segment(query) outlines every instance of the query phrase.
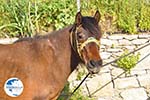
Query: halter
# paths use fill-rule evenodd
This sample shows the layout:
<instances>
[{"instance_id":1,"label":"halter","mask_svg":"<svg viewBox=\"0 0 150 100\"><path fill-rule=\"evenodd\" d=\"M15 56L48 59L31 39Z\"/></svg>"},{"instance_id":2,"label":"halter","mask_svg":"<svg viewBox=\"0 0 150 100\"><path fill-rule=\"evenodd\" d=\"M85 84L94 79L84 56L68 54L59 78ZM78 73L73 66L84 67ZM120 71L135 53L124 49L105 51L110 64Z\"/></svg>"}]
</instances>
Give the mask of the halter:
<instances>
[{"instance_id":1,"label":"halter","mask_svg":"<svg viewBox=\"0 0 150 100\"><path fill-rule=\"evenodd\" d=\"M77 41L77 30L78 30L80 26L78 27L77 28L75 32L72 31L70 35L70 40L72 48L73 46L74 51L76 51L81 59L83 60L83 58L81 54L82 51L86 45L90 43L95 43L100 49L100 41L93 37L89 37L87 40L82 43L79 43L78 39Z\"/></svg>"}]
</instances>

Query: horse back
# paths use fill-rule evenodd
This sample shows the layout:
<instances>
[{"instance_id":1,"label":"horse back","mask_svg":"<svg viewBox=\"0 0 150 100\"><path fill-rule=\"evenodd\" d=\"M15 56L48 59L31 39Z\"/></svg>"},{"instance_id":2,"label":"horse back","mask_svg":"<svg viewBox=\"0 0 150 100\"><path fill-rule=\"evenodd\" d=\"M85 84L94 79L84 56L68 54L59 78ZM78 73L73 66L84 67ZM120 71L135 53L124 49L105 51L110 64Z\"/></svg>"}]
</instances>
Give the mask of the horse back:
<instances>
[{"instance_id":1,"label":"horse back","mask_svg":"<svg viewBox=\"0 0 150 100\"><path fill-rule=\"evenodd\" d=\"M49 79L47 79L47 73L51 73L51 69L50 71L46 66L48 66L50 65L52 61L51 56L53 56L53 51L51 47L52 46L46 46L47 42L42 40L43 41L29 41L31 42L26 41L22 41L11 44L5 45L0 44L0 100L1 100L2 97L2 100L31 100L36 98L36 100L38 100L38 98L41 100L46 100L46 98L49 92L51 91L47 90L50 88L48 84L46 84L50 82L45 82L41 80L45 80L49 81ZM8 96L6 94L3 89L3 87L6 81L7 80L12 77L16 77L20 79L23 83L25 87L22 95L21 95L17 98L11 98ZM41 89L42 87L43 89L43 93L39 93ZM43 74L40 73L45 73Z\"/></svg>"}]
</instances>

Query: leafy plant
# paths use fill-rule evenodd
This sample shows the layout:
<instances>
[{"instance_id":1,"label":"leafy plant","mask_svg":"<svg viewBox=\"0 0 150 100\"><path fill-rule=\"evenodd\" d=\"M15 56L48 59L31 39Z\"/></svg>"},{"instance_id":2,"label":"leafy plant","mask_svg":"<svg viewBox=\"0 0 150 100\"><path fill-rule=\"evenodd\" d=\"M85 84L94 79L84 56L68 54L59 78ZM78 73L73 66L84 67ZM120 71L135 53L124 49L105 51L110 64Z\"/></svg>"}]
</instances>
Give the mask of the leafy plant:
<instances>
[{"instance_id":1,"label":"leafy plant","mask_svg":"<svg viewBox=\"0 0 150 100\"><path fill-rule=\"evenodd\" d=\"M45 0L46 1L39 0L41 1L33 0L35 1L29 0L11 0L7 1L3 0L0 4L0 35L10 37L18 36L21 37L28 37L33 35L36 33L40 33L40 30L49 31L49 28L55 29L54 30L63 28L64 27L73 23L74 18L76 11L75 4L74 6L75 0L72 1L68 0L49 0L51 1Z\"/></svg>"},{"instance_id":2,"label":"leafy plant","mask_svg":"<svg viewBox=\"0 0 150 100\"><path fill-rule=\"evenodd\" d=\"M70 91L69 84L70 86L69 82L67 82L62 91L60 95L57 100L66 100L70 93Z\"/></svg>"},{"instance_id":3,"label":"leafy plant","mask_svg":"<svg viewBox=\"0 0 150 100\"><path fill-rule=\"evenodd\" d=\"M81 89L80 88L73 94L75 95L71 95L73 96L69 99L72 100L94 100L94 99L87 97L89 96L84 96ZM70 91L74 89L71 89L69 87L69 84L70 86L69 81L65 86L62 92L62 95L56 100L66 100L69 95L69 94L72 92ZM63 95L64 94L66 95Z\"/></svg>"},{"instance_id":4,"label":"leafy plant","mask_svg":"<svg viewBox=\"0 0 150 100\"><path fill-rule=\"evenodd\" d=\"M1 0L0 7L0 37L27 37L32 36L37 33L46 32L60 29L71 24L73 24L75 15L77 11L77 9L76 0L24 0ZM105 32L113 31L121 31L126 32L132 34L137 34L139 30L142 31L149 31L150 29L150 3L146 0L81 0L81 10L83 15L93 15L97 9L101 12L101 22L105 24L105 25L102 24L102 28L104 26ZM106 25L111 27L106 28L105 29Z\"/></svg>"},{"instance_id":5,"label":"leafy plant","mask_svg":"<svg viewBox=\"0 0 150 100\"><path fill-rule=\"evenodd\" d=\"M118 27L124 31L132 34L137 33L137 28L136 30L137 26L136 28L137 22L137 18L136 20L138 10L137 7L137 0L119 0L118 7L117 16L118 18L117 23Z\"/></svg>"},{"instance_id":6,"label":"leafy plant","mask_svg":"<svg viewBox=\"0 0 150 100\"><path fill-rule=\"evenodd\" d=\"M30 36L35 32L35 28L33 24L33 13L31 9L33 9L30 1L28 0L11 0L7 2L5 2L7 1L3 2L3 12L4 14L0 16L1 20L2 19L6 17L9 20L7 21L3 20L0 24L1 25L0 28L5 30L5 31L10 33L10 36L22 36L20 37ZM1 4L0 6L2 6Z\"/></svg>"},{"instance_id":7,"label":"leafy plant","mask_svg":"<svg viewBox=\"0 0 150 100\"><path fill-rule=\"evenodd\" d=\"M72 96L70 100L94 100L94 99L87 96L84 96L81 90L82 89L78 89L74 95Z\"/></svg>"},{"instance_id":8,"label":"leafy plant","mask_svg":"<svg viewBox=\"0 0 150 100\"><path fill-rule=\"evenodd\" d=\"M83 66L85 65L81 65L81 69L80 67L79 70L78 69L76 80L81 80L86 73L87 75L85 67Z\"/></svg>"},{"instance_id":9,"label":"leafy plant","mask_svg":"<svg viewBox=\"0 0 150 100\"><path fill-rule=\"evenodd\" d=\"M132 54L128 56L122 58L116 62L118 66L119 67L126 71L126 72L130 73L130 71L133 67L134 68L138 61L140 57L140 53L136 54ZM122 56L123 56L129 53L127 52L129 51L124 51L126 52L121 55Z\"/></svg>"},{"instance_id":10,"label":"leafy plant","mask_svg":"<svg viewBox=\"0 0 150 100\"><path fill-rule=\"evenodd\" d=\"M140 19L139 22L139 29L142 30L146 31L150 30L150 19L149 21L150 17L150 3L147 3L143 1L141 1L140 13L139 16L140 14L139 19Z\"/></svg>"},{"instance_id":11,"label":"leafy plant","mask_svg":"<svg viewBox=\"0 0 150 100\"><path fill-rule=\"evenodd\" d=\"M46 27L51 27L55 30L61 29L62 28L73 23L75 14L76 12L76 8L74 4L75 4L75 0L50 0L52 1L47 1L39 4L40 8L39 6L39 11L37 12L42 14L40 14L41 16L39 19L39 24L40 22L42 24L44 31Z\"/></svg>"}]
</instances>

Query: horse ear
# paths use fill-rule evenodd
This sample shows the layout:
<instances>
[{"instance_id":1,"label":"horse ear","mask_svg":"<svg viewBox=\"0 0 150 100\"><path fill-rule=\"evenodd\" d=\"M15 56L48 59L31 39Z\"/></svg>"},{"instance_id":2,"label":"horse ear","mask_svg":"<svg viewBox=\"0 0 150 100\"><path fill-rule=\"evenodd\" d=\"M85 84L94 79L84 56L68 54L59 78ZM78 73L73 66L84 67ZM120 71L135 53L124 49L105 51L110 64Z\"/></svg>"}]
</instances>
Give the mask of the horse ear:
<instances>
[{"instance_id":1,"label":"horse ear","mask_svg":"<svg viewBox=\"0 0 150 100\"><path fill-rule=\"evenodd\" d=\"M99 23L101 16L99 11L97 10L94 16L94 18L95 18L97 23Z\"/></svg>"},{"instance_id":2,"label":"horse ear","mask_svg":"<svg viewBox=\"0 0 150 100\"><path fill-rule=\"evenodd\" d=\"M78 27L82 22L82 16L81 12L79 12L76 14L75 23Z\"/></svg>"}]
</instances>

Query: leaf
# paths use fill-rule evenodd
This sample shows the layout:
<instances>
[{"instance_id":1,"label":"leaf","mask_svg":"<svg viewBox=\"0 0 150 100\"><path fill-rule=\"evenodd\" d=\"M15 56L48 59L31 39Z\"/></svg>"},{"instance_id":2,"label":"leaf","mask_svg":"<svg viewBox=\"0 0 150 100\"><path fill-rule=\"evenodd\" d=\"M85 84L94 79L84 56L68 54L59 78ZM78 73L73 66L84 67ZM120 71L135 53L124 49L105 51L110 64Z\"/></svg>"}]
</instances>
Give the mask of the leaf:
<instances>
[{"instance_id":1,"label":"leaf","mask_svg":"<svg viewBox=\"0 0 150 100\"><path fill-rule=\"evenodd\" d=\"M130 72L131 69L134 68L138 61L140 56L140 53L136 54L132 54L123 58L122 58L116 62L118 66L119 67L126 71ZM123 56L129 53L127 52L129 51L126 51L120 56Z\"/></svg>"}]
</instances>

